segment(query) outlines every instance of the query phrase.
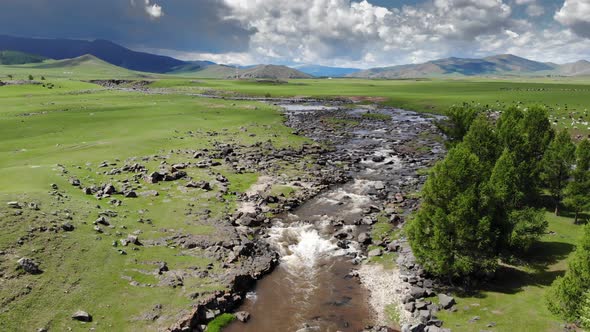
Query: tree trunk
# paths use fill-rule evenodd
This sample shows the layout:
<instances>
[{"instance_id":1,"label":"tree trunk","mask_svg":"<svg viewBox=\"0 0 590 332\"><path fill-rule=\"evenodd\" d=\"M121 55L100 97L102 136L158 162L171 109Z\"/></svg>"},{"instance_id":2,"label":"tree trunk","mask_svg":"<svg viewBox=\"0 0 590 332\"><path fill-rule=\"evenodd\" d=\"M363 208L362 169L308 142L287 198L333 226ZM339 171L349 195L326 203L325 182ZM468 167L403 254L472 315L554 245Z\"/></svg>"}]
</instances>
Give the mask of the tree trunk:
<instances>
[{"instance_id":1,"label":"tree trunk","mask_svg":"<svg viewBox=\"0 0 590 332\"><path fill-rule=\"evenodd\" d=\"M555 212L554 210L555 216L559 216L559 211L560 213L559 208L559 203L556 203L555 208Z\"/></svg>"},{"instance_id":2,"label":"tree trunk","mask_svg":"<svg viewBox=\"0 0 590 332\"><path fill-rule=\"evenodd\" d=\"M574 224L578 224L578 217L579 213L577 210L575 213Z\"/></svg>"}]
</instances>

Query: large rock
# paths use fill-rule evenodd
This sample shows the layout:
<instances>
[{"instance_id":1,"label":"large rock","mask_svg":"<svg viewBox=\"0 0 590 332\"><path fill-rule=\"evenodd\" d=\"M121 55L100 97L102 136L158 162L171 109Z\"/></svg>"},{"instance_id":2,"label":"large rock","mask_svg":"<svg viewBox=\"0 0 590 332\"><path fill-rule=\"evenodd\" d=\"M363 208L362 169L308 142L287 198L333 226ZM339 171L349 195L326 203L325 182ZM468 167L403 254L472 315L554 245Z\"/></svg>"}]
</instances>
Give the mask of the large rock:
<instances>
[{"instance_id":1,"label":"large rock","mask_svg":"<svg viewBox=\"0 0 590 332\"><path fill-rule=\"evenodd\" d=\"M71 316L72 319L85 322L91 322L92 320L92 316L88 313L84 311L80 310L76 312Z\"/></svg>"},{"instance_id":2,"label":"large rock","mask_svg":"<svg viewBox=\"0 0 590 332\"><path fill-rule=\"evenodd\" d=\"M13 201L7 203L8 207L16 209L21 209L22 207L19 202Z\"/></svg>"},{"instance_id":3,"label":"large rock","mask_svg":"<svg viewBox=\"0 0 590 332\"><path fill-rule=\"evenodd\" d=\"M410 293L409 291L410 296L416 299L424 297L426 293L426 291L424 288L415 286L412 286L410 289Z\"/></svg>"},{"instance_id":4,"label":"large rock","mask_svg":"<svg viewBox=\"0 0 590 332\"><path fill-rule=\"evenodd\" d=\"M40 269L38 264L33 260L29 258L23 257L17 261L18 265L25 271L28 273L33 274L38 274L42 273L42 270Z\"/></svg>"},{"instance_id":5,"label":"large rock","mask_svg":"<svg viewBox=\"0 0 590 332\"><path fill-rule=\"evenodd\" d=\"M379 247L368 252L368 257L377 257L382 255L382 251Z\"/></svg>"},{"instance_id":6,"label":"large rock","mask_svg":"<svg viewBox=\"0 0 590 332\"><path fill-rule=\"evenodd\" d=\"M248 321L250 318L250 313L249 313L245 311L238 311L240 312L236 312L235 315L237 320L244 323Z\"/></svg>"},{"instance_id":7,"label":"large rock","mask_svg":"<svg viewBox=\"0 0 590 332\"><path fill-rule=\"evenodd\" d=\"M456 302L454 298L445 294L440 294L438 295L439 301L439 303L443 309L450 309L454 304L455 306Z\"/></svg>"}]
</instances>

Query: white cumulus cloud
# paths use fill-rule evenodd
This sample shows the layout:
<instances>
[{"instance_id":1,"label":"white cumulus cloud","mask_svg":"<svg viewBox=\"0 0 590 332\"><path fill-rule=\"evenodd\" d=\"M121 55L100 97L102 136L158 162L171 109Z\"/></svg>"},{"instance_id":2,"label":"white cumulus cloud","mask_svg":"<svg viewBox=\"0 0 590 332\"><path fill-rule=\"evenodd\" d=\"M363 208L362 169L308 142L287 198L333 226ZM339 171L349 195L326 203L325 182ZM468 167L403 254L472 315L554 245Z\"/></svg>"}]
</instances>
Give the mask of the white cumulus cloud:
<instances>
[{"instance_id":1,"label":"white cumulus cloud","mask_svg":"<svg viewBox=\"0 0 590 332\"><path fill-rule=\"evenodd\" d=\"M562 7L555 15L555 19L563 25L568 27L581 36L590 38L590 0L565 0L565 1Z\"/></svg>"},{"instance_id":2,"label":"white cumulus cloud","mask_svg":"<svg viewBox=\"0 0 590 332\"><path fill-rule=\"evenodd\" d=\"M154 19L158 19L159 18L164 14L161 6L155 3L153 4L148 0L143 0L143 8L150 18ZM135 0L130 0L131 5L134 6L136 5Z\"/></svg>"},{"instance_id":3,"label":"white cumulus cloud","mask_svg":"<svg viewBox=\"0 0 590 332\"><path fill-rule=\"evenodd\" d=\"M250 52L261 61L275 62L284 60L303 63L320 62L327 64L388 64L420 61L445 54L459 46L473 41L479 36L501 33L513 25L510 6L501 0L436 0L413 6L405 6L399 9L376 6L365 0L360 2L345 0L223 0L230 11L229 18L239 21L245 27L256 32L250 38Z\"/></svg>"}]
</instances>

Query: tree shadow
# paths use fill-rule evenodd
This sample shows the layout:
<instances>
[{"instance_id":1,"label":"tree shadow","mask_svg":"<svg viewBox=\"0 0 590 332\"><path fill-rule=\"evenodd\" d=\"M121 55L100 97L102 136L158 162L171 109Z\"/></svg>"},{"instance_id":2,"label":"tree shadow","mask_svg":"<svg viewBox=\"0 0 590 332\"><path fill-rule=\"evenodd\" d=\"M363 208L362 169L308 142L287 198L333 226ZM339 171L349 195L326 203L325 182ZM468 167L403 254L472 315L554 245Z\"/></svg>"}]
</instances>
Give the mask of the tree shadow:
<instances>
[{"instance_id":1,"label":"tree shadow","mask_svg":"<svg viewBox=\"0 0 590 332\"><path fill-rule=\"evenodd\" d=\"M505 263L501 264L492 279L473 283L469 287L452 289L454 292L461 296L466 296L478 298L486 298L485 292L494 292L508 294L515 294L523 291L525 287L532 286L550 286L556 278L565 274L565 270L549 270L550 266L555 264L564 259L574 250L575 246L571 244L562 242L537 242L532 247L529 255L511 260L511 264Z\"/></svg>"}]
</instances>

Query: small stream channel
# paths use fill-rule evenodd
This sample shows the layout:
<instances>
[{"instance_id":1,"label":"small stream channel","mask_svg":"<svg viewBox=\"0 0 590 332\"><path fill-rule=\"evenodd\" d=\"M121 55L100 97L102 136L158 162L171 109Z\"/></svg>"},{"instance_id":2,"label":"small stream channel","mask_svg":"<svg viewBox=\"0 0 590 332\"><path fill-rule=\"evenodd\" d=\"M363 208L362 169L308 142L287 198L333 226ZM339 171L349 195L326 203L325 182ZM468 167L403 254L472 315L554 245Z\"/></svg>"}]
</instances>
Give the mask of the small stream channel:
<instances>
[{"instance_id":1,"label":"small stream channel","mask_svg":"<svg viewBox=\"0 0 590 332\"><path fill-rule=\"evenodd\" d=\"M357 240L359 234L370 230L370 223L360 222L373 206L380 207L387 201L393 199L403 186L417 182L415 171L423 166L421 162L397 155L395 147L417 138L423 127L432 127L432 120L412 112L392 109L338 108L330 105L284 104L282 108L288 117L287 124L297 128L304 127L306 136L318 141L331 141L336 149L332 160L346 159L353 161L354 165L350 170L351 180L345 184L334 186L308 201L295 210L278 218L267 233L267 240L281 255L280 265L269 275L260 280L243 305L239 309L251 313L251 320L247 323L235 322L223 330L227 332L324 331L360 331L373 322L373 314L369 304L369 293L351 273L366 255ZM351 132L341 132L326 130L314 115L329 112L343 115L347 118L358 118L361 125ZM372 120L362 115L370 111L390 115L392 120ZM441 150L431 152L434 159ZM316 123L309 123L315 118Z\"/></svg>"}]
</instances>

